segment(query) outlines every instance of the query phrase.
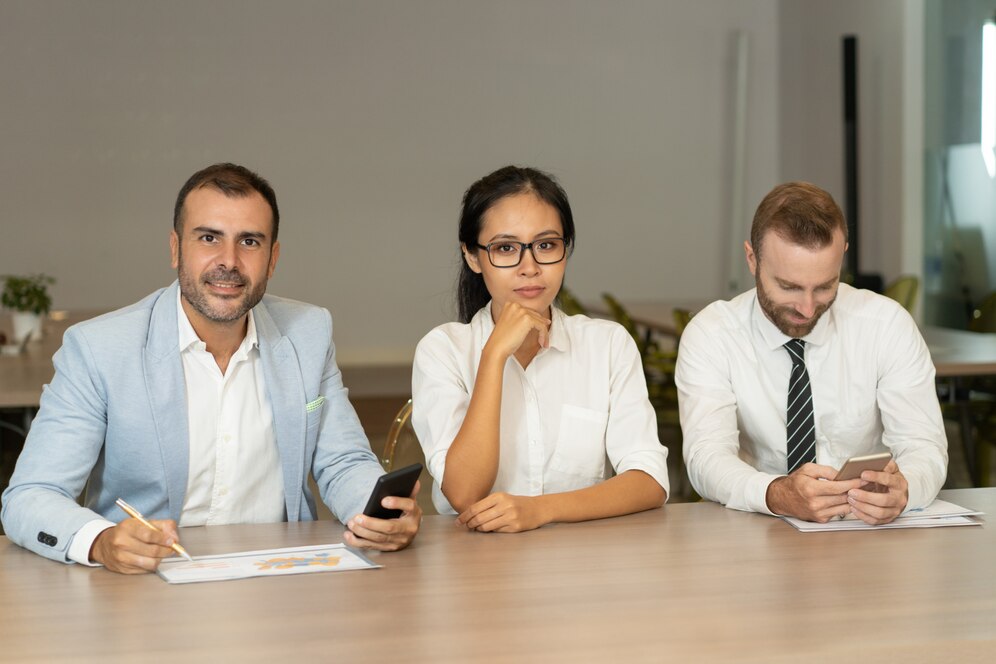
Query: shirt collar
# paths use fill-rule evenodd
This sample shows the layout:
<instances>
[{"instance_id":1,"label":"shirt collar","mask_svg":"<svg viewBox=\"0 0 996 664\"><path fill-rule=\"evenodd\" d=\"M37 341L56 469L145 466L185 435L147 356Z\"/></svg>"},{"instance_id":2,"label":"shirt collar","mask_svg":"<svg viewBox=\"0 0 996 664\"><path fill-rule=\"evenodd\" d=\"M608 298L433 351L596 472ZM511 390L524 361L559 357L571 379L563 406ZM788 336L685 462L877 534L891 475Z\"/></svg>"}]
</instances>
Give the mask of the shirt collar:
<instances>
[{"instance_id":1,"label":"shirt collar","mask_svg":"<svg viewBox=\"0 0 996 664\"><path fill-rule=\"evenodd\" d=\"M786 335L782 332L770 321L761 308L755 288L751 315L755 329L760 333L769 349L776 350L793 338ZM823 314L811 332L802 338L808 345L820 346L826 343L831 333L834 316L834 307L832 306Z\"/></svg>"},{"instance_id":2,"label":"shirt collar","mask_svg":"<svg viewBox=\"0 0 996 664\"><path fill-rule=\"evenodd\" d=\"M178 287L177 296L178 346L181 353L192 347L202 350L206 350L206 345L198 336L193 328L185 311L182 306L180 290ZM252 349L258 347L258 338L252 309L248 313L248 321L246 335L232 359L243 357Z\"/></svg>"}]
</instances>

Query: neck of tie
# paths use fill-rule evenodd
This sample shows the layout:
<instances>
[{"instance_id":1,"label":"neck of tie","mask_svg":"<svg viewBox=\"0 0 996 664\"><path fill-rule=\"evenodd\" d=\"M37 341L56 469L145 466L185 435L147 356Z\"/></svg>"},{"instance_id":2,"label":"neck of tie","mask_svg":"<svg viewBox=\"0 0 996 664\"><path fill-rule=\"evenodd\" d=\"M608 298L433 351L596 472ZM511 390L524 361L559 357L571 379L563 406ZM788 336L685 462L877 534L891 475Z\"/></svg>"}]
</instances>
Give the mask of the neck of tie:
<instances>
[{"instance_id":1,"label":"neck of tie","mask_svg":"<svg viewBox=\"0 0 996 664\"><path fill-rule=\"evenodd\" d=\"M804 340L792 339L784 345L792 360L792 370L790 375L787 402L787 423L786 427L787 445L787 469L790 474L804 463L815 462L815 426L812 403L812 395L809 376L804 359Z\"/></svg>"}]
</instances>

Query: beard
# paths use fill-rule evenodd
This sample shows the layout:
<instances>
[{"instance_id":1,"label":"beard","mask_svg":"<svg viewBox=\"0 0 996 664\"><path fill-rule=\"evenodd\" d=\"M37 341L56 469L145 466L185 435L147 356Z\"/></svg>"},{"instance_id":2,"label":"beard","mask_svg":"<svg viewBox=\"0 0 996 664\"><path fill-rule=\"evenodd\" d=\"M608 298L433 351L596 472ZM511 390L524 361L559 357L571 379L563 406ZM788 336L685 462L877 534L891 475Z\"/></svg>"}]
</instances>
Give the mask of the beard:
<instances>
[{"instance_id":1,"label":"beard","mask_svg":"<svg viewBox=\"0 0 996 664\"><path fill-rule=\"evenodd\" d=\"M229 270L217 268L198 277L189 273L185 268L181 250L178 255L178 279L182 297L203 317L213 322L230 323L239 320L258 304L265 293L267 283L265 279L255 286L251 280L236 269ZM241 295L220 296L209 293L208 282L220 282L228 284L236 284L242 286Z\"/></svg>"},{"instance_id":2,"label":"beard","mask_svg":"<svg viewBox=\"0 0 996 664\"><path fill-rule=\"evenodd\" d=\"M759 305L769 320L785 335L794 338L804 337L812 331L821 317L832 305L836 299L836 295L827 303L818 307L809 321L802 324L793 322L791 317L799 315L793 307L776 305L766 292L759 275L755 276L756 292Z\"/></svg>"}]
</instances>

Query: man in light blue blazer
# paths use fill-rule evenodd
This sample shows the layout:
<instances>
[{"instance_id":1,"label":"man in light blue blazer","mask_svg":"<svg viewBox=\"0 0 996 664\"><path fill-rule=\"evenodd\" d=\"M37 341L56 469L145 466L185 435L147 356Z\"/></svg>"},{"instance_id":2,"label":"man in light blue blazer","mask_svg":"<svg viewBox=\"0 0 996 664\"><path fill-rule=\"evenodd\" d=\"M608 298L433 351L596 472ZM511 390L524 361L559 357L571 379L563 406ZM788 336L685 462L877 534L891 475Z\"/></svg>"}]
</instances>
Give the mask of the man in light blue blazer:
<instances>
[{"instance_id":1,"label":"man in light blue blazer","mask_svg":"<svg viewBox=\"0 0 996 664\"><path fill-rule=\"evenodd\" d=\"M359 515L381 469L350 404L335 360L331 317L326 309L264 294L279 256L279 215L274 192L267 182L241 165L218 164L192 175L178 195L170 244L178 281L128 307L71 327L54 359L56 374L43 393L40 409L3 499L2 524L11 541L56 561L103 565L116 572L137 573L154 570L179 539L177 526L316 519L315 501L306 483L312 471L323 500L350 530L344 536L348 545L394 551L410 544L422 517L413 496L386 498L385 506L402 510L401 518L385 520ZM122 513L114 503L120 497L132 504L162 531L152 530ZM86 486L85 507L76 502Z\"/></svg>"}]
</instances>

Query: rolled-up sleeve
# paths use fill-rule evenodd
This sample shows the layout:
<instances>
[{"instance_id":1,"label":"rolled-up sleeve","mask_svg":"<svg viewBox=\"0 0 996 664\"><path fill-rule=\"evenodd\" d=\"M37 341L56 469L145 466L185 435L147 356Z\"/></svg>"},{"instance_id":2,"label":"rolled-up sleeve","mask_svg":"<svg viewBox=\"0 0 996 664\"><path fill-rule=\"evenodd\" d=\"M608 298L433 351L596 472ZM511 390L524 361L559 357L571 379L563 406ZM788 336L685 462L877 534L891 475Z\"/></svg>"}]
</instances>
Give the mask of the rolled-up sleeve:
<instances>
[{"instance_id":1,"label":"rolled-up sleeve","mask_svg":"<svg viewBox=\"0 0 996 664\"><path fill-rule=\"evenodd\" d=\"M670 496L669 479L667 468L667 448L661 444L658 437L656 415L649 400L645 376L640 356L634 341L622 327L616 327L611 338L611 371L609 393L610 405L605 444L607 456L617 475L633 469L648 473Z\"/></svg>"},{"instance_id":2,"label":"rolled-up sleeve","mask_svg":"<svg viewBox=\"0 0 996 664\"><path fill-rule=\"evenodd\" d=\"M424 454L428 470L435 482L434 499L438 508L447 506L439 503L446 500L438 490L443 481L447 453L462 425L470 403L472 385L468 385L458 369L458 363L454 354L457 348L443 330L437 328L424 337L417 347L413 363L412 386L412 424Z\"/></svg>"}]
</instances>

